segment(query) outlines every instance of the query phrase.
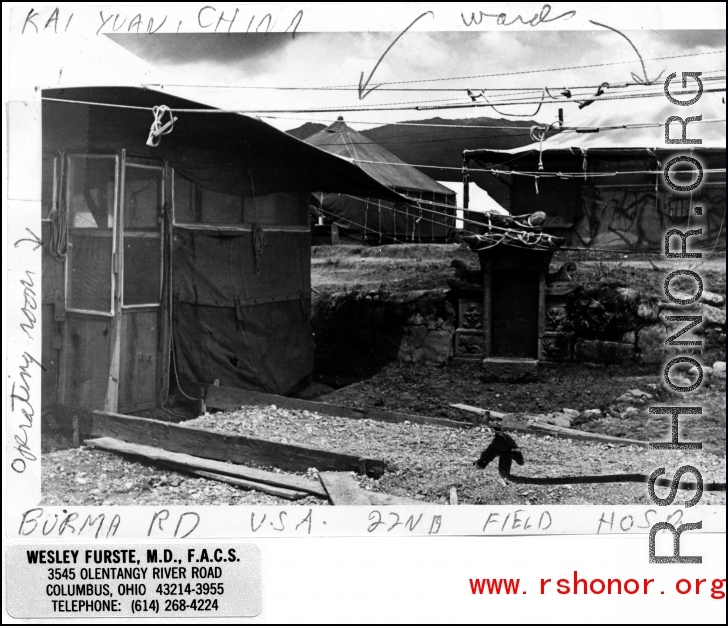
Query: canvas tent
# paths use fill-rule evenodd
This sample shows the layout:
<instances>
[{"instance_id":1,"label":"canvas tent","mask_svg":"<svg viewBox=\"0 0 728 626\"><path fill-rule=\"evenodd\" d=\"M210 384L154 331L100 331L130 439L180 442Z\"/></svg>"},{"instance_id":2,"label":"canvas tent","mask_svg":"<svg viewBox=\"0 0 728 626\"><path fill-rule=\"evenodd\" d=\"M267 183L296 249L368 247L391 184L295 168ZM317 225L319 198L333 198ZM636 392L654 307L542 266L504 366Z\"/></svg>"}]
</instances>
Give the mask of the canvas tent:
<instances>
[{"instance_id":1,"label":"canvas tent","mask_svg":"<svg viewBox=\"0 0 728 626\"><path fill-rule=\"evenodd\" d=\"M382 197L345 194L319 193L314 195L312 205L314 212L333 221L345 237L377 243L390 242L444 242L450 238L454 229L454 213L455 193L403 161L382 147L351 129L340 116L337 121L306 139L307 143L350 160L382 184L403 194L409 201L393 203Z\"/></svg>"},{"instance_id":2,"label":"canvas tent","mask_svg":"<svg viewBox=\"0 0 728 626\"><path fill-rule=\"evenodd\" d=\"M189 396L197 395L198 384L218 381L223 385L286 395L305 383L313 370L313 342L310 326L310 235L308 197L313 190L377 197L396 202L402 198L352 163L296 139L259 120L151 90L131 87L81 87L42 91L43 159L42 219L43 245L43 402L129 412L158 406L176 382ZM155 105L169 106L177 120L155 148L147 145Z\"/></svg>"},{"instance_id":3,"label":"canvas tent","mask_svg":"<svg viewBox=\"0 0 728 626\"><path fill-rule=\"evenodd\" d=\"M469 185L469 204L468 209L464 209L463 205L464 193L464 182L437 181L442 185L450 189L456 193L457 204L456 221L456 229L461 230L463 229L468 230L474 228L479 230L479 225L482 221L484 214L491 213L495 213L507 216L508 212L491 197L488 193L476 184Z\"/></svg>"},{"instance_id":4,"label":"canvas tent","mask_svg":"<svg viewBox=\"0 0 728 626\"><path fill-rule=\"evenodd\" d=\"M543 142L508 151L466 150L464 156L469 167L490 167L529 174L500 175L510 186L510 213L518 214L542 211L547 215L546 230L566 238L565 246L621 250L662 251L664 233L674 227L702 228L702 235L691 238L693 248L705 250L725 250L725 156L725 107L717 94L705 93L697 103L688 108L672 105L664 98L651 99L637 110L632 100L597 102L581 111L566 109L565 126L579 129L555 133ZM667 160L679 155L687 155L697 159L706 171L700 186L691 193L672 191L663 180L662 169ZM666 145L664 121L675 115L682 117L702 115L702 122L689 124L688 138L702 138L701 145ZM680 123L672 125L671 137L680 137ZM703 215L698 219L691 209L697 205L703 206ZM637 128L630 126L638 122L648 122L652 125ZM538 176L539 171L558 175L553 177Z\"/></svg>"}]
</instances>

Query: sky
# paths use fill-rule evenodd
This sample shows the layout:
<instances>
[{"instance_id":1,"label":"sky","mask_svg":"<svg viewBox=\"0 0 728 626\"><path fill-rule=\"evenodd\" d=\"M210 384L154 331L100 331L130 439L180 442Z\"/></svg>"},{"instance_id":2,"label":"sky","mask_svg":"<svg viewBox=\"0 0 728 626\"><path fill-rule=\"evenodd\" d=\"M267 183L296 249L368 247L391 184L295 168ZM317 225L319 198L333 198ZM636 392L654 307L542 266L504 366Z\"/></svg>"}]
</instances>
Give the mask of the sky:
<instances>
[{"instance_id":1,"label":"sky","mask_svg":"<svg viewBox=\"0 0 728 626\"><path fill-rule=\"evenodd\" d=\"M307 121L330 123L340 114L358 131L378 124L426 119L480 117L536 119L546 123L556 120L557 109L563 106L566 124L575 124L587 114L558 94L565 87L587 87L582 90L572 90L572 100L586 98L600 83L634 83L633 73L643 79L641 61L630 43L619 34L602 28L597 31L406 32L380 61L368 86L383 85L360 100L357 86L363 71L365 81L398 33L298 33L294 39L290 34L203 34L109 35L111 39L154 67L170 92L224 108L251 111L282 130L296 127ZM706 76L725 75L725 30L656 31L645 30L625 32L643 58L648 78L653 79L664 72L658 86L646 87L634 84L626 90L606 88L607 95L634 91L661 91L664 77L674 71L700 71ZM540 99L544 85L563 103L545 105L537 112L537 104L440 110L350 111L353 107L395 106L410 107L472 102L465 90L502 89L506 91L485 93L490 101L523 98L518 89L537 89L526 97ZM637 116L649 107L649 99L626 101ZM270 87L345 87L349 90L283 90ZM658 57L698 54L687 58L652 60ZM314 108L334 109L325 113L297 112ZM573 66L618 63L582 69ZM448 88L455 91L421 91ZM725 80L712 85L725 87ZM404 88L417 91L389 91Z\"/></svg>"}]
</instances>

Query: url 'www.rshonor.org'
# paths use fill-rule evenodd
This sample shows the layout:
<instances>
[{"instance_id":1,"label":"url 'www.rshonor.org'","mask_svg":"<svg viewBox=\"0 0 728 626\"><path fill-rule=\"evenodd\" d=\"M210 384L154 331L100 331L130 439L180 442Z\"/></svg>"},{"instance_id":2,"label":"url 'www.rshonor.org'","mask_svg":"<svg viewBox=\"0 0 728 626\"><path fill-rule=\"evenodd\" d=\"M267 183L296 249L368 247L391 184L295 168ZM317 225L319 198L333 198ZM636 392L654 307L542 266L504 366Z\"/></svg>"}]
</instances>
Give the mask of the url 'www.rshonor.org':
<instances>
[{"instance_id":1,"label":"url 'www.rshonor.org'","mask_svg":"<svg viewBox=\"0 0 728 626\"><path fill-rule=\"evenodd\" d=\"M664 595L665 591L653 579L617 578L581 578L577 571L573 571L573 577L554 580L550 578L541 578L539 591L540 595L556 593L562 595L625 595L646 594ZM525 595L527 592L521 584L521 578L470 578L469 582L472 595ZM674 583L674 591L681 595L703 595L710 594L710 599L722 600L726 597L724 589L726 578L709 580L697 578L693 579L681 578Z\"/></svg>"}]
</instances>

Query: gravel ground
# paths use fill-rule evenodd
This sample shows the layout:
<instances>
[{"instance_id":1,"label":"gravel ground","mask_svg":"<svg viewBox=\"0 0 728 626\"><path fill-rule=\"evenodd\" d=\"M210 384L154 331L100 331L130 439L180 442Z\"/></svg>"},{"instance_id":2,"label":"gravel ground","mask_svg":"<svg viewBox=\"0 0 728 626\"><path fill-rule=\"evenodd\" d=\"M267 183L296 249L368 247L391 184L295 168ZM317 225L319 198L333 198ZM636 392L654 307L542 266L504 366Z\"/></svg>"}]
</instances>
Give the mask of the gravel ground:
<instances>
[{"instance_id":1,"label":"gravel ground","mask_svg":"<svg viewBox=\"0 0 728 626\"><path fill-rule=\"evenodd\" d=\"M284 505L321 505L327 502L314 497L293 501L255 491L246 491L230 485L185 474L138 461L133 457L126 457L86 447L75 449L58 450L42 455L42 505Z\"/></svg>"},{"instance_id":2,"label":"gravel ground","mask_svg":"<svg viewBox=\"0 0 728 626\"><path fill-rule=\"evenodd\" d=\"M586 367L574 364L542 365L537 381L519 384L482 382L479 377L481 370L479 364L439 366L430 364L415 365L391 363L371 378L345 387L318 399L324 402L362 408L371 408L459 420L472 420L472 414L453 408L449 404L461 403L506 413L535 415L556 412L566 408L581 411L601 409L602 417L574 423L573 427L592 432L646 441L664 440L670 424L665 416L648 415L645 402L635 405L638 410L626 412L617 399L628 390L636 388L651 395L649 404L690 404L703 406L703 416L681 416L682 439L702 442L706 450L721 456L725 455L725 421L726 409L725 380L716 379L687 400L667 392L659 384L659 377L653 374L655 368L614 366Z\"/></svg>"},{"instance_id":3,"label":"gravel ground","mask_svg":"<svg viewBox=\"0 0 728 626\"><path fill-rule=\"evenodd\" d=\"M472 465L493 436L489 429L452 429L407 423L397 424L323 416L315 413L267 407L246 407L234 412L210 414L185 422L185 426L243 435L378 458L387 462L389 471L379 480L356 476L362 488L437 503L445 503L451 487L456 487L460 504L650 504L645 486L638 484L582 485L550 487L511 484L500 478L494 466L480 472ZM44 505L237 505L292 504L288 500L153 466L138 459L83 447L78 449L57 449L43 455L42 493ZM668 477L680 466L688 463L700 468L705 480L725 481L725 452L715 455L706 449L694 452L650 451L640 447L590 443L530 435L514 435L526 458L525 467L514 466L514 473L526 476L555 476L635 472L649 473L658 467L665 467ZM725 505L725 494L704 493L703 503ZM326 504L324 500L308 497L294 503L299 505ZM313 468L305 475L312 480L316 480ZM678 501L691 496L678 493ZM663 435L667 424L661 424ZM725 424L724 409L721 418Z\"/></svg>"},{"instance_id":4,"label":"gravel ground","mask_svg":"<svg viewBox=\"0 0 728 626\"><path fill-rule=\"evenodd\" d=\"M281 409L274 407L246 407L233 412L206 415L185 424L190 427L207 429L232 434L249 435L286 443L293 443L379 458L387 462L388 470L380 480L357 477L362 487L395 495L414 497L430 502L443 503L451 487L455 486L461 504L611 504L650 503L645 486L638 484L582 485L551 487L509 484L500 478L494 466L480 472L472 465L493 436L489 429L452 429L407 423L397 424L323 416L312 412ZM528 435L515 435L526 459L526 465L515 470L517 474L551 476L635 472L651 473L656 467L666 467L668 477L681 465L688 463L700 468L706 480L725 480L725 456L719 457L704 451L693 452L649 451L639 447L596 444ZM725 494L710 494L706 491L703 502L725 504Z\"/></svg>"}]
</instances>

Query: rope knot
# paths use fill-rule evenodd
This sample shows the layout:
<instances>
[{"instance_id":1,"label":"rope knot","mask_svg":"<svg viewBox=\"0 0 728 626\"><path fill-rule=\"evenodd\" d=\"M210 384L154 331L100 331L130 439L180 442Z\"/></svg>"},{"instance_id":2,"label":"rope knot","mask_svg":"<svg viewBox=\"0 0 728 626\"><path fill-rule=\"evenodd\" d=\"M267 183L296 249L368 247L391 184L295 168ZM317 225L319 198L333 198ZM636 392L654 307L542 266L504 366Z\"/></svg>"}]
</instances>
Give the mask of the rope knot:
<instances>
[{"instance_id":1,"label":"rope knot","mask_svg":"<svg viewBox=\"0 0 728 626\"><path fill-rule=\"evenodd\" d=\"M159 106L154 106L152 110L154 117L150 130L146 145L150 147L157 147L161 141L161 136L172 132L174 124L178 118L173 116L172 110L164 104ZM168 120L164 125L162 122L165 114L170 115Z\"/></svg>"}]
</instances>

